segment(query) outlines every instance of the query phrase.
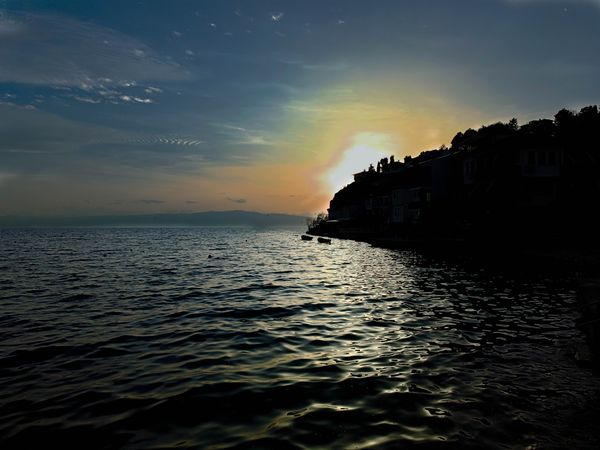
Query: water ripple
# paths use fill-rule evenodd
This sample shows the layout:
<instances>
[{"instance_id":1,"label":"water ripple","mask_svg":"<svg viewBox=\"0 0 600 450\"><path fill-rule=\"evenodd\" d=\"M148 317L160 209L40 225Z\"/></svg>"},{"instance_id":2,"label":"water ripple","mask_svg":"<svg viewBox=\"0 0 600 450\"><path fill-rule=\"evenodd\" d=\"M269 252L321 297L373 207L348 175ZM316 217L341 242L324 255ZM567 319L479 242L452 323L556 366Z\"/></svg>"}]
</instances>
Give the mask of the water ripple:
<instances>
[{"instance_id":1,"label":"water ripple","mask_svg":"<svg viewBox=\"0 0 600 450\"><path fill-rule=\"evenodd\" d=\"M300 242L298 230L198 229L136 229L0 230L0 300L0 442L3 448L28 448L42 442L63 447L112 448L384 448L595 448L598 444L597 424L600 383L587 368L576 366L568 349L584 339L576 329L575 295L571 281L564 276L500 271L484 266L412 252L379 249L351 241L336 241L329 246Z\"/></svg>"}]
</instances>

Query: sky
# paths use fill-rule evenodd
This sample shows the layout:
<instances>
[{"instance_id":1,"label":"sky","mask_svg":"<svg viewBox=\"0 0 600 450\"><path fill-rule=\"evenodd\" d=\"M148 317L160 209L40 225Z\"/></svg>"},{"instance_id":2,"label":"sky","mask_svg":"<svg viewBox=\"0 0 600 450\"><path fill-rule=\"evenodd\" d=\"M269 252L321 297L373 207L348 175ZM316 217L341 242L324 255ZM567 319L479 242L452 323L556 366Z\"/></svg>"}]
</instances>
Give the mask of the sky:
<instances>
[{"instance_id":1,"label":"sky","mask_svg":"<svg viewBox=\"0 0 600 450\"><path fill-rule=\"evenodd\" d=\"M393 153L397 159L449 144L457 131L515 117L521 122L552 116L561 108L577 109L600 101L600 0L336 0L270 1L261 0L133 1L99 0L80 1L0 1L0 216L57 216L183 212L236 209L306 215L325 210L334 193L352 180L352 174Z\"/></svg>"}]
</instances>

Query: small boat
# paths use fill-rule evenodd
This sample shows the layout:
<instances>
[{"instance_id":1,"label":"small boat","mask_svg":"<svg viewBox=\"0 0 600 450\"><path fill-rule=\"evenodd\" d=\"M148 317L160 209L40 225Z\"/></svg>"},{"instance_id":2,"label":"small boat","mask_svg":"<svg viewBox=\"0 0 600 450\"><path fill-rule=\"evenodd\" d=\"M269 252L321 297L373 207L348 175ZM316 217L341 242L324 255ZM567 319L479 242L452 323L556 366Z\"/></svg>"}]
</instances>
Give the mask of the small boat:
<instances>
[{"instance_id":1,"label":"small boat","mask_svg":"<svg viewBox=\"0 0 600 450\"><path fill-rule=\"evenodd\" d=\"M318 240L319 243L322 243L331 244L331 239L322 237L319 237Z\"/></svg>"},{"instance_id":2,"label":"small boat","mask_svg":"<svg viewBox=\"0 0 600 450\"><path fill-rule=\"evenodd\" d=\"M303 235L302 234L301 239L306 241L310 241L314 238L311 236L307 235Z\"/></svg>"}]
</instances>

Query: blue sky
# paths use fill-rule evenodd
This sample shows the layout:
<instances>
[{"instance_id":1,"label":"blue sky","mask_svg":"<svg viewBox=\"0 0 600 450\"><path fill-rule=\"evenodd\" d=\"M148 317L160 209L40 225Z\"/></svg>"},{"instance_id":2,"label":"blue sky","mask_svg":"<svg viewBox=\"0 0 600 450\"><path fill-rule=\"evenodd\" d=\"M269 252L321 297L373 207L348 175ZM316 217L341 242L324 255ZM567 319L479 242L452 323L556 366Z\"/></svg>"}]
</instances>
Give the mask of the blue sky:
<instances>
[{"instance_id":1,"label":"blue sky","mask_svg":"<svg viewBox=\"0 0 600 450\"><path fill-rule=\"evenodd\" d=\"M351 172L387 153L399 158L447 143L458 130L517 116L520 122L551 116L561 107L575 108L600 102L600 1L569 0L271 1L103 1L0 1L0 215L43 215L197 211L213 209L244 209L268 212L312 213L325 208L334 191L350 180Z\"/></svg>"}]
</instances>

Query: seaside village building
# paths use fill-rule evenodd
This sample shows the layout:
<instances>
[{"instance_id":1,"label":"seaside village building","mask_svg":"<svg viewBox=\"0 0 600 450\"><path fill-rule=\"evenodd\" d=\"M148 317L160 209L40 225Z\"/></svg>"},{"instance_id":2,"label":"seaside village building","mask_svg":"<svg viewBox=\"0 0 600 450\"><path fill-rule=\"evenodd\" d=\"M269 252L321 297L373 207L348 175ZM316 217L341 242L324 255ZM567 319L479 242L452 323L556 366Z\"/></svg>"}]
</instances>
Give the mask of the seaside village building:
<instances>
[{"instance_id":1,"label":"seaside village building","mask_svg":"<svg viewBox=\"0 0 600 450\"><path fill-rule=\"evenodd\" d=\"M354 175L354 181L339 191L330 202L328 228L332 234L356 238L386 235L391 237L419 233L433 233L439 236L454 236L471 232L475 230L489 232L493 229L514 230L538 226L556 211L555 206L560 199L562 166L564 159L562 150L556 146L542 146L534 145L481 148L442 149L425 152L416 158L406 157L402 163L385 157L377 165Z\"/></svg>"}]
</instances>

